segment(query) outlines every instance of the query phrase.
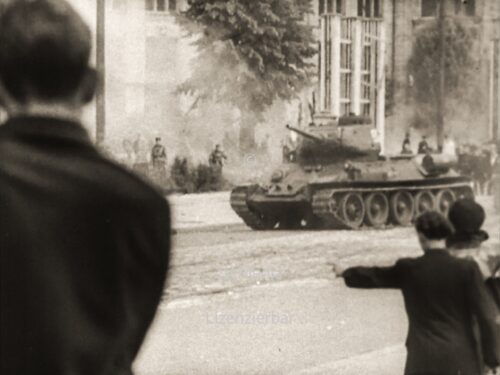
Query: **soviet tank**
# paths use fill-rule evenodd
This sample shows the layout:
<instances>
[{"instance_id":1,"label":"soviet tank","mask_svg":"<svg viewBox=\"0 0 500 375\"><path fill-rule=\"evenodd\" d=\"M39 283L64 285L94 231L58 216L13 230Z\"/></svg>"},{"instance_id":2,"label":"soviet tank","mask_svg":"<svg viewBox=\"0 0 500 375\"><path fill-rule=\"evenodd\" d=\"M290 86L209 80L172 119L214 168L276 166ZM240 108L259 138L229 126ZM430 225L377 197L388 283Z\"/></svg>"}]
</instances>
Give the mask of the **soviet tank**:
<instances>
[{"instance_id":1,"label":"soviet tank","mask_svg":"<svg viewBox=\"0 0 500 375\"><path fill-rule=\"evenodd\" d=\"M249 227L257 230L310 228L357 229L366 227L381 228L388 226L406 226L411 224L416 216L428 210L438 210L445 215L453 201L463 196L473 196L472 182L469 178L463 177L453 170L450 158L442 154L380 156L380 148L373 136L374 129L367 118L348 116L324 125L309 125L305 130L286 126L300 136L297 149L290 151L282 165L277 168L269 179L260 183L238 186L232 190L230 200L231 207Z\"/></svg>"}]
</instances>

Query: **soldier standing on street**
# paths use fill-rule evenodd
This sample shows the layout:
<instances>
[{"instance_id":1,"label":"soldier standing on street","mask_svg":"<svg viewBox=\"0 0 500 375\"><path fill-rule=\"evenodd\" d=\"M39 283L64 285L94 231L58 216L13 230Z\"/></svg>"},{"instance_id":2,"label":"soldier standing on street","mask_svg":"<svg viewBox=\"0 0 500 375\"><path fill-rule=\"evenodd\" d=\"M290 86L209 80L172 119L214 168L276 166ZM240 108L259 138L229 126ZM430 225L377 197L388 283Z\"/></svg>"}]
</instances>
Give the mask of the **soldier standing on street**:
<instances>
[{"instance_id":1,"label":"soldier standing on street","mask_svg":"<svg viewBox=\"0 0 500 375\"><path fill-rule=\"evenodd\" d=\"M157 137L151 151L151 158L153 173L153 178L155 182L161 186L165 186L167 182L167 156L165 147L162 145L160 137Z\"/></svg>"},{"instance_id":2,"label":"soldier standing on street","mask_svg":"<svg viewBox=\"0 0 500 375\"><path fill-rule=\"evenodd\" d=\"M9 115L8 121L0 127L0 290L0 374L58 374L87 375L133 374L132 365L154 316L163 293L170 253L170 216L168 203L156 190L117 164L107 159L95 148L81 122L84 105L91 101L96 87L97 74L89 65L92 35L89 27L65 0L19 0L10 2L0 14L0 100Z\"/></svg>"},{"instance_id":3,"label":"soldier standing on street","mask_svg":"<svg viewBox=\"0 0 500 375\"><path fill-rule=\"evenodd\" d=\"M227 156L225 154L222 150L219 144L217 144L214 149L210 155L209 160L209 165L213 168L217 169L221 171L224 165L224 160L227 160Z\"/></svg>"},{"instance_id":4,"label":"soldier standing on street","mask_svg":"<svg viewBox=\"0 0 500 375\"><path fill-rule=\"evenodd\" d=\"M161 138L157 137L155 140L155 143L152 149L151 153L151 157L152 163L154 168L165 168L167 163L167 156L165 147L161 144Z\"/></svg>"}]
</instances>

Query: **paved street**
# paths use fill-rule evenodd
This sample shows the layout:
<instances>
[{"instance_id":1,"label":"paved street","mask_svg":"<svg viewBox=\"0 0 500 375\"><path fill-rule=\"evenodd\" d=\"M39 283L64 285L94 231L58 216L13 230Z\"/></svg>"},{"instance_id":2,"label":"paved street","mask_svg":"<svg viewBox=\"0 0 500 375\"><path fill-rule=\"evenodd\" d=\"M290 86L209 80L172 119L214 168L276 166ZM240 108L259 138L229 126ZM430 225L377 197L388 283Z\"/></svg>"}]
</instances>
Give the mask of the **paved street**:
<instances>
[{"instance_id":1,"label":"paved street","mask_svg":"<svg viewBox=\"0 0 500 375\"><path fill-rule=\"evenodd\" d=\"M340 261L345 265L366 264L390 264L400 256L418 256L420 251L412 228L396 228L378 231L368 230L357 232L346 231L254 232L243 226L229 208L227 192L214 194L171 197L174 225L180 232L174 238L174 251L168 295L162 305L136 365L137 375L196 374L401 374L404 362L404 342L407 326L400 292L388 290L369 291L348 289L332 275L330 263ZM488 211L487 229L492 236L491 245L499 242L499 217L494 214L491 199L481 199Z\"/></svg>"}]
</instances>

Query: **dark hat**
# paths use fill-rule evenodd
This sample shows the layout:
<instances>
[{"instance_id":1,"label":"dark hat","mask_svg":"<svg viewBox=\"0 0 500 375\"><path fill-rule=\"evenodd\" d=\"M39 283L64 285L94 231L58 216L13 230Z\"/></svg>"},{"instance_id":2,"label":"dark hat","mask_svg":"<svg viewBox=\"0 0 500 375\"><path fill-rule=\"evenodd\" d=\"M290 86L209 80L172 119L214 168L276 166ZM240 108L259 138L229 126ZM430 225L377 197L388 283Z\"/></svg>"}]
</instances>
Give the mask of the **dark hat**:
<instances>
[{"instance_id":1,"label":"dark hat","mask_svg":"<svg viewBox=\"0 0 500 375\"><path fill-rule=\"evenodd\" d=\"M441 240L447 238L453 234L453 227L449 220L441 214L435 211L427 211L422 214L416 219L415 226L416 230L421 233L427 238L431 240Z\"/></svg>"},{"instance_id":2,"label":"dark hat","mask_svg":"<svg viewBox=\"0 0 500 375\"><path fill-rule=\"evenodd\" d=\"M468 198L464 198L456 201L452 206L449 211L448 217L455 229L455 233L447 239L447 246L457 249L463 249L476 247L489 238L489 236L487 232L481 229L486 216L483 207L472 199Z\"/></svg>"},{"instance_id":3,"label":"dark hat","mask_svg":"<svg viewBox=\"0 0 500 375\"><path fill-rule=\"evenodd\" d=\"M448 217L457 232L464 233L474 233L479 231L484 222L486 216L483 207L472 199L468 198L462 198L453 203L449 211Z\"/></svg>"}]
</instances>

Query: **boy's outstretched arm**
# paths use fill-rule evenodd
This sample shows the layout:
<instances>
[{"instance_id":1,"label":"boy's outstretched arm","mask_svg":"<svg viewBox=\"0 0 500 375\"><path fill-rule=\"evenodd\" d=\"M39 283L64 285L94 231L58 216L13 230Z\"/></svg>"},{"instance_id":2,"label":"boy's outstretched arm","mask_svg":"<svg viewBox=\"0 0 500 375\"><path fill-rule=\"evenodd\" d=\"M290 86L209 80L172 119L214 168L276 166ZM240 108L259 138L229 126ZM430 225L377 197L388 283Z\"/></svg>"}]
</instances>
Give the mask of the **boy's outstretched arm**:
<instances>
[{"instance_id":1,"label":"boy's outstretched arm","mask_svg":"<svg viewBox=\"0 0 500 375\"><path fill-rule=\"evenodd\" d=\"M400 279L402 263L400 259L395 265L388 267L352 267L345 269L338 263L333 266L333 270L336 275L343 278L347 286L355 288L400 288L401 283Z\"/></svg>"}]
</instances>

